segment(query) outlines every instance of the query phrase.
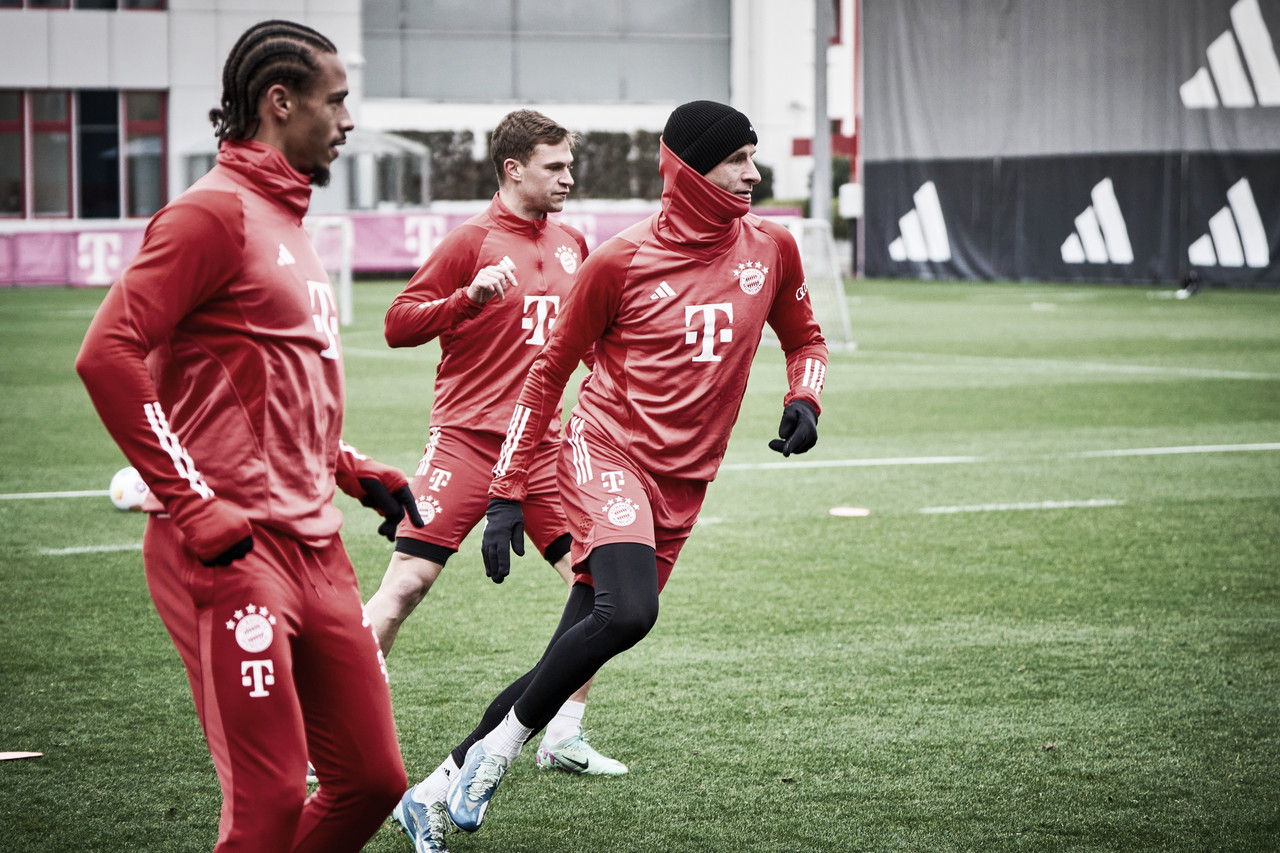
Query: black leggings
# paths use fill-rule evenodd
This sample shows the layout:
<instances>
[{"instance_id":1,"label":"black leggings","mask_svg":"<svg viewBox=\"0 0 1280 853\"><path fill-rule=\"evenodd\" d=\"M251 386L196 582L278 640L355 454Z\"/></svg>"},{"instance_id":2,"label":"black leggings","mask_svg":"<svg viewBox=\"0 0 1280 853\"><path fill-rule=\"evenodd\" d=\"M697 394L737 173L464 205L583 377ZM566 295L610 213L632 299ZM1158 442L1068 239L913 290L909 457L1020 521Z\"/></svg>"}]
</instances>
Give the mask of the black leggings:
<instances>
[{"instance_id":1,"label":"black leggings","mask_svg":"<svg viewBox=\"0 0 1280 853\"><path fill-rule=\"evenodd\" d=\"M505 688L487 708L478 727L451 753L460 768L470 747L496 727L514 705L518 720L536 733L550 722L564 702L611 658L635 645L644 638L656 622L658 611L658 589L655 550L649 546L632 543L601 545L586 560L595 586L577 582L571 590L561 620L543 656L535 667Z\"/></svg>"}]
</instances>

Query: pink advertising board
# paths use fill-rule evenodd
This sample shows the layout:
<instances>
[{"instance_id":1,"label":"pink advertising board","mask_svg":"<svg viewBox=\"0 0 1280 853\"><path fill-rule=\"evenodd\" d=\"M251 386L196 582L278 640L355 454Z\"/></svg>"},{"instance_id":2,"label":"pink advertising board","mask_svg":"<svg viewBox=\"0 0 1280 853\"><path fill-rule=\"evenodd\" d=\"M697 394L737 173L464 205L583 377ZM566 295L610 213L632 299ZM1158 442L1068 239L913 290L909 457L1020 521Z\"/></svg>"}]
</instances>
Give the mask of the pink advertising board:
<instances>
[{"instance_id":1,"label":"pink advertising board","mask_svg":"<svg viewBox=\"0 0 1280 853\"><path fill-rule=\"evenodd\" d=\"M109 222L61 221L47 223L24 221L7 230L0 223L0 286L57 285L108 286L139 250L146 224L146 220L114 220ZM473 209L452 207L449 212L413 211L349 213L324 217L349 219L352 224L352 272L357 273L408 274L417 269L444 236L486 205L478 201ZM560 219L582 231L590 249L657 210L656 201L652 207L631 207L625 210L584 206L558 215ZM341 250L340 232L333 228L317 232L316 249L328 266L337 268ZM759 210L766 214L799 215L797 208Z\"/></svg>"}]
</instances>

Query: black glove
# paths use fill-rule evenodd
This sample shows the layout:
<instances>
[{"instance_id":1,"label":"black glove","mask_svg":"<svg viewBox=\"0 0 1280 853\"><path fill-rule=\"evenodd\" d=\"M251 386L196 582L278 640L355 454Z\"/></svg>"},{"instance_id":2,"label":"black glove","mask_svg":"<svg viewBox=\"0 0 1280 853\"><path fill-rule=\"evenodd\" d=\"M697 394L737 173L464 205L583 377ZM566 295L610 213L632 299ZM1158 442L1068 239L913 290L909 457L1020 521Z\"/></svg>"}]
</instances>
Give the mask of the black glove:
<instances>
[{"instance_id":1,"label":"black glove","mask_svg":"<svg viewBox=\"0 0 1280 853\"><path fill-rule=\"evenodd\" d=\"M220 554L210 560L201 560L202 564L208 567L222 567L229 566L232 562L245 556L253 549L253 539L251 535L242 539Z\"/></svg>"},{"instance_id":2,"label":"black glove","mask_svg":"<svg viewBox=\"0 0 1280 853\"><path fill-rule=\"evenodd\" d=\"M793 453L805 453L817 443L817 413L812 404L801 400L794 400L785 407L779 429L780 438L768 441L770 449L780 452L787 458Z\"/></svg>"},{"instance_id":3,"label":"black glove","mask_svg":"<svg viewBox=\"0 0 1280 853\"><path fill-rule=\"evenodd\" d=\"M391 541L395 542L397 527L407 511L411 522L416 527L423 527L424 523L418 509L410 487L405 485L393 493L376 477L359 478L359 482L366 494L360 501L365 506L375 509L385 517L378 529L378 533Z\"/></svg>"},{"instance_id":4,"label":"black glove","mask_svg":"<svg viewBox=\"0 0 1280 853\"><path fill-rule=\"evenodd\" d=\"M524 522L521 502L498 498L490 498L486 512L486 524L482 538L482 554L487 576L497 583L502 583L510 571L510 558L508 547L518 556L524 556Z\"/></svg>"}]
</instances>

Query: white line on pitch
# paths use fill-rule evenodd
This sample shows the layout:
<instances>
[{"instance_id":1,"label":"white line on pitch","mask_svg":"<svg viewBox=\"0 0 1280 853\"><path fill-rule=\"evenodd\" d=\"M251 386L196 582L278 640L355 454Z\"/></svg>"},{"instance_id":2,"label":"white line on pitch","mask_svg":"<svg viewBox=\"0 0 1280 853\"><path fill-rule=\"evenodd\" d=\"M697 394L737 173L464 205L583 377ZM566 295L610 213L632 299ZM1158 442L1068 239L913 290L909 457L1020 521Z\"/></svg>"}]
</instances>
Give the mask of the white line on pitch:
<instances>
[{"instance_id":1,"label":"white line on pitch","mask_svg":"<svg viewBox=\"0 0 1280 853\"><path fill-rule=\"evenodd\" d=\"M1097 458L1186 454L1232 452L1265 451L1280 450L1280 443L1257 443L1255 444L1166 447L1144 448L1117 450L1088 451L1069 454L1071 458Z\"/></svg>"},{"instance_id":2,"label":"white line on pitch","mask_svg":"<svg viewBox=\"0 0 1280 853\"><path fill-rule=\"evenodd\" d=\"M763 463L743 463L722 465L720 471L750 471L780 469L854 467L887 467L921 465L965 464L1000 461L1003 457L985 456L937 456L933 457L910 457L832 460L793 460ZM1065 458L1097 458L1208 453L1273 451L1280 450L1280 443L1252 443L1247 444L1141 448L1112 450L1086 451L1065 454ZM0 494L0 500L54 499L61 498L106 497L110 493L105 490L85 490L80 491L18 493Z\"/></svg>"},{"instance_id":3,"label":"white line on pitch","mask_svg":"<svg viewBox=\"0 0 1280 853\"><path fill-rule=\"evenodd\" d=\"M103 497L109 496L109 490L84 490L82 491L47 492L0 494L0 500L52 499L60 498Z\"/></svg>"},{"instance_id":4,"label":"white line on pitch","mask_svg":"<svg viewBox=\"0 0 1280 853\"><path fill-rule=\"evenodd\" d=\"M1027 358L1013 358L994 356L946 356L943 365L924 365L932 369L955 370L971 366L984 365L984 369L996 368L1013 372L1026 372L1025 368L1052 370L1058 372L1109 373L1144 375L1167 375L1197 378L1211 378L1249 380L1275 380L1278 374L1176 366L1164 366ZM923 362L928 362L938 358L938 354L887 350L878 350L870 354L913 359Z\"/></svg>"},{"instance_id":5,"label":"white line on pitch","mask_svg":"<svg viewBox=\"0 0 1280 853\"><path fill-rule=\"evenodd\" d=\"M831 460L802 460L779 462L722 465L720 471L737 471L806 468L857 467L924 465L970 463L985 461L991 461L994 457L962 456L892 458Z\"/></svg>"},{"instance_id":6,"label":"white line on pitch","mask_svg":"<svg viewBox=\"0 0 1280 853\"><path fill-rule=\"evenodd\" d=\"M1124 505L1124 501L1109 499L1092 499L1080 501L1052 501L1021 503L1009 503L963 506L929 507L918 509L920 514L946 514L982 512L1031 510L1107 507Z\"/></svg>"},{"instance_id":7,"label":"white line on pitch","mask_svg":"<svg viewBox=\"0 0 1280 853\"><path fill-rule=\"evenodd\" d=\"M940 456L930 457L833 460L803 460L723 465L721 471L746 471L806 468L860 467L957 464L1005 461L1014 461L1014 457L978 456ZM1065 454L1064 458L1074 459L1153 456L1162 455L1273 451L1280 450L1280 443L1251 443L1249 444L1141 448L1077 452Z\"/></svg>"},{"instance_id":8,"label":"white line on pitch","mask_svg":"<svg viewBox=\"0 0 1280 853\"><path fill-rule=\"evenodd\" d=\"M130 551L140 551L142 547L141 543L127 545L113 545L72 547L55 549L40 549L40 555L55 556L113 552Z\"/></svg>"}]
</instances>

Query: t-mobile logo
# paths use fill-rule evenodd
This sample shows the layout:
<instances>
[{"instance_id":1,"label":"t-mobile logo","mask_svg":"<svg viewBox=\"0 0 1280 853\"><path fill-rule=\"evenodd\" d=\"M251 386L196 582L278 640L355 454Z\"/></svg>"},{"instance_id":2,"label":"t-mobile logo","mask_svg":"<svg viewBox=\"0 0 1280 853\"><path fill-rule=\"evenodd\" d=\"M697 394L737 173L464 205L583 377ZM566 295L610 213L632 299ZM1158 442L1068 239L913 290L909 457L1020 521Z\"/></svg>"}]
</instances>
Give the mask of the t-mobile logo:
<instances>
[{"instance_id":1,"label":"t-mobile logo","mask_svg":"<svg viewBox=\"0 0 1280 853\"><path fill-rule=\"evenodd\" d=\"M697 345L701 340L701 350L691 359L695 362L716 362L722 359L713 351L716 341L727 343L732 340L732 329L727 327L716 329L717 313L723 313L731 325L733 321L733 303L716 303L703 305L686 306L685 310L687 327L694 325L696 317L701 317L703 326L700 333L695 327L686 332L686 344Z\"/></svg>"},{"instance_id":2,"label":"t-mobile logo","mask_svg":"<svg viewBox=\"0 0 1280 853\"><path fill-rule=\"evenodd\" d=\"M273 662L269 660L247 660L241 662L242 685L251 688L249 696L255 698L268 697L269 691L265 688L274 684Z\"/></svg>"},{"instance_id":3,"label":"t-mobile logo","mask_svg":"<svg viewBox=\"0 0 1280 853\"><path fill-rule=\"evenodd\" d=\"M405 240L404 245L406 251L412 255L415 263L421 265L449 231L446 217L439 215L419 215L417 216L407 216L404 221Z\"/></svg>"},{"instance_id":4,"label":"t-mobile logo","mask_svg":"<svg viewBox=\"0 0 1280 853\"><path fill-rule=\"evenodd\" d=\"M121 260L121 237L117 232L84 232L77 236L78 268L89 271L84 283L93 285L110 284L119 268Z\"/></svg>"},{"instance_id":5,"label":"t-mobile logo","mask_svg":"<svg viewBox=\"0 0 1280 853\"><path fill-rule=\"evenodd\" d=\"M324 336L327 346L319 353L322 357L337 360L340 354L338 343L339 320L335 300L329 282L307 280L315 330Z\"/></svg>"},{"instance_id":6,"label":"t-mobile logo","mask_svg":"<svg viewBox=\"0 0 1280 853\"><path fill-rule=\"evenodd\" d=\"M559 296L548 296L526 295L524 301L524 307L526 314L522 320L522 329L532 330L530 337L526 340L526 344L542 347L546 342L546 338L555 322L555 316L558 312L559 306ZM532 317L528 314L530 306L535 307Z\"/></svg>"}]
</instances>

